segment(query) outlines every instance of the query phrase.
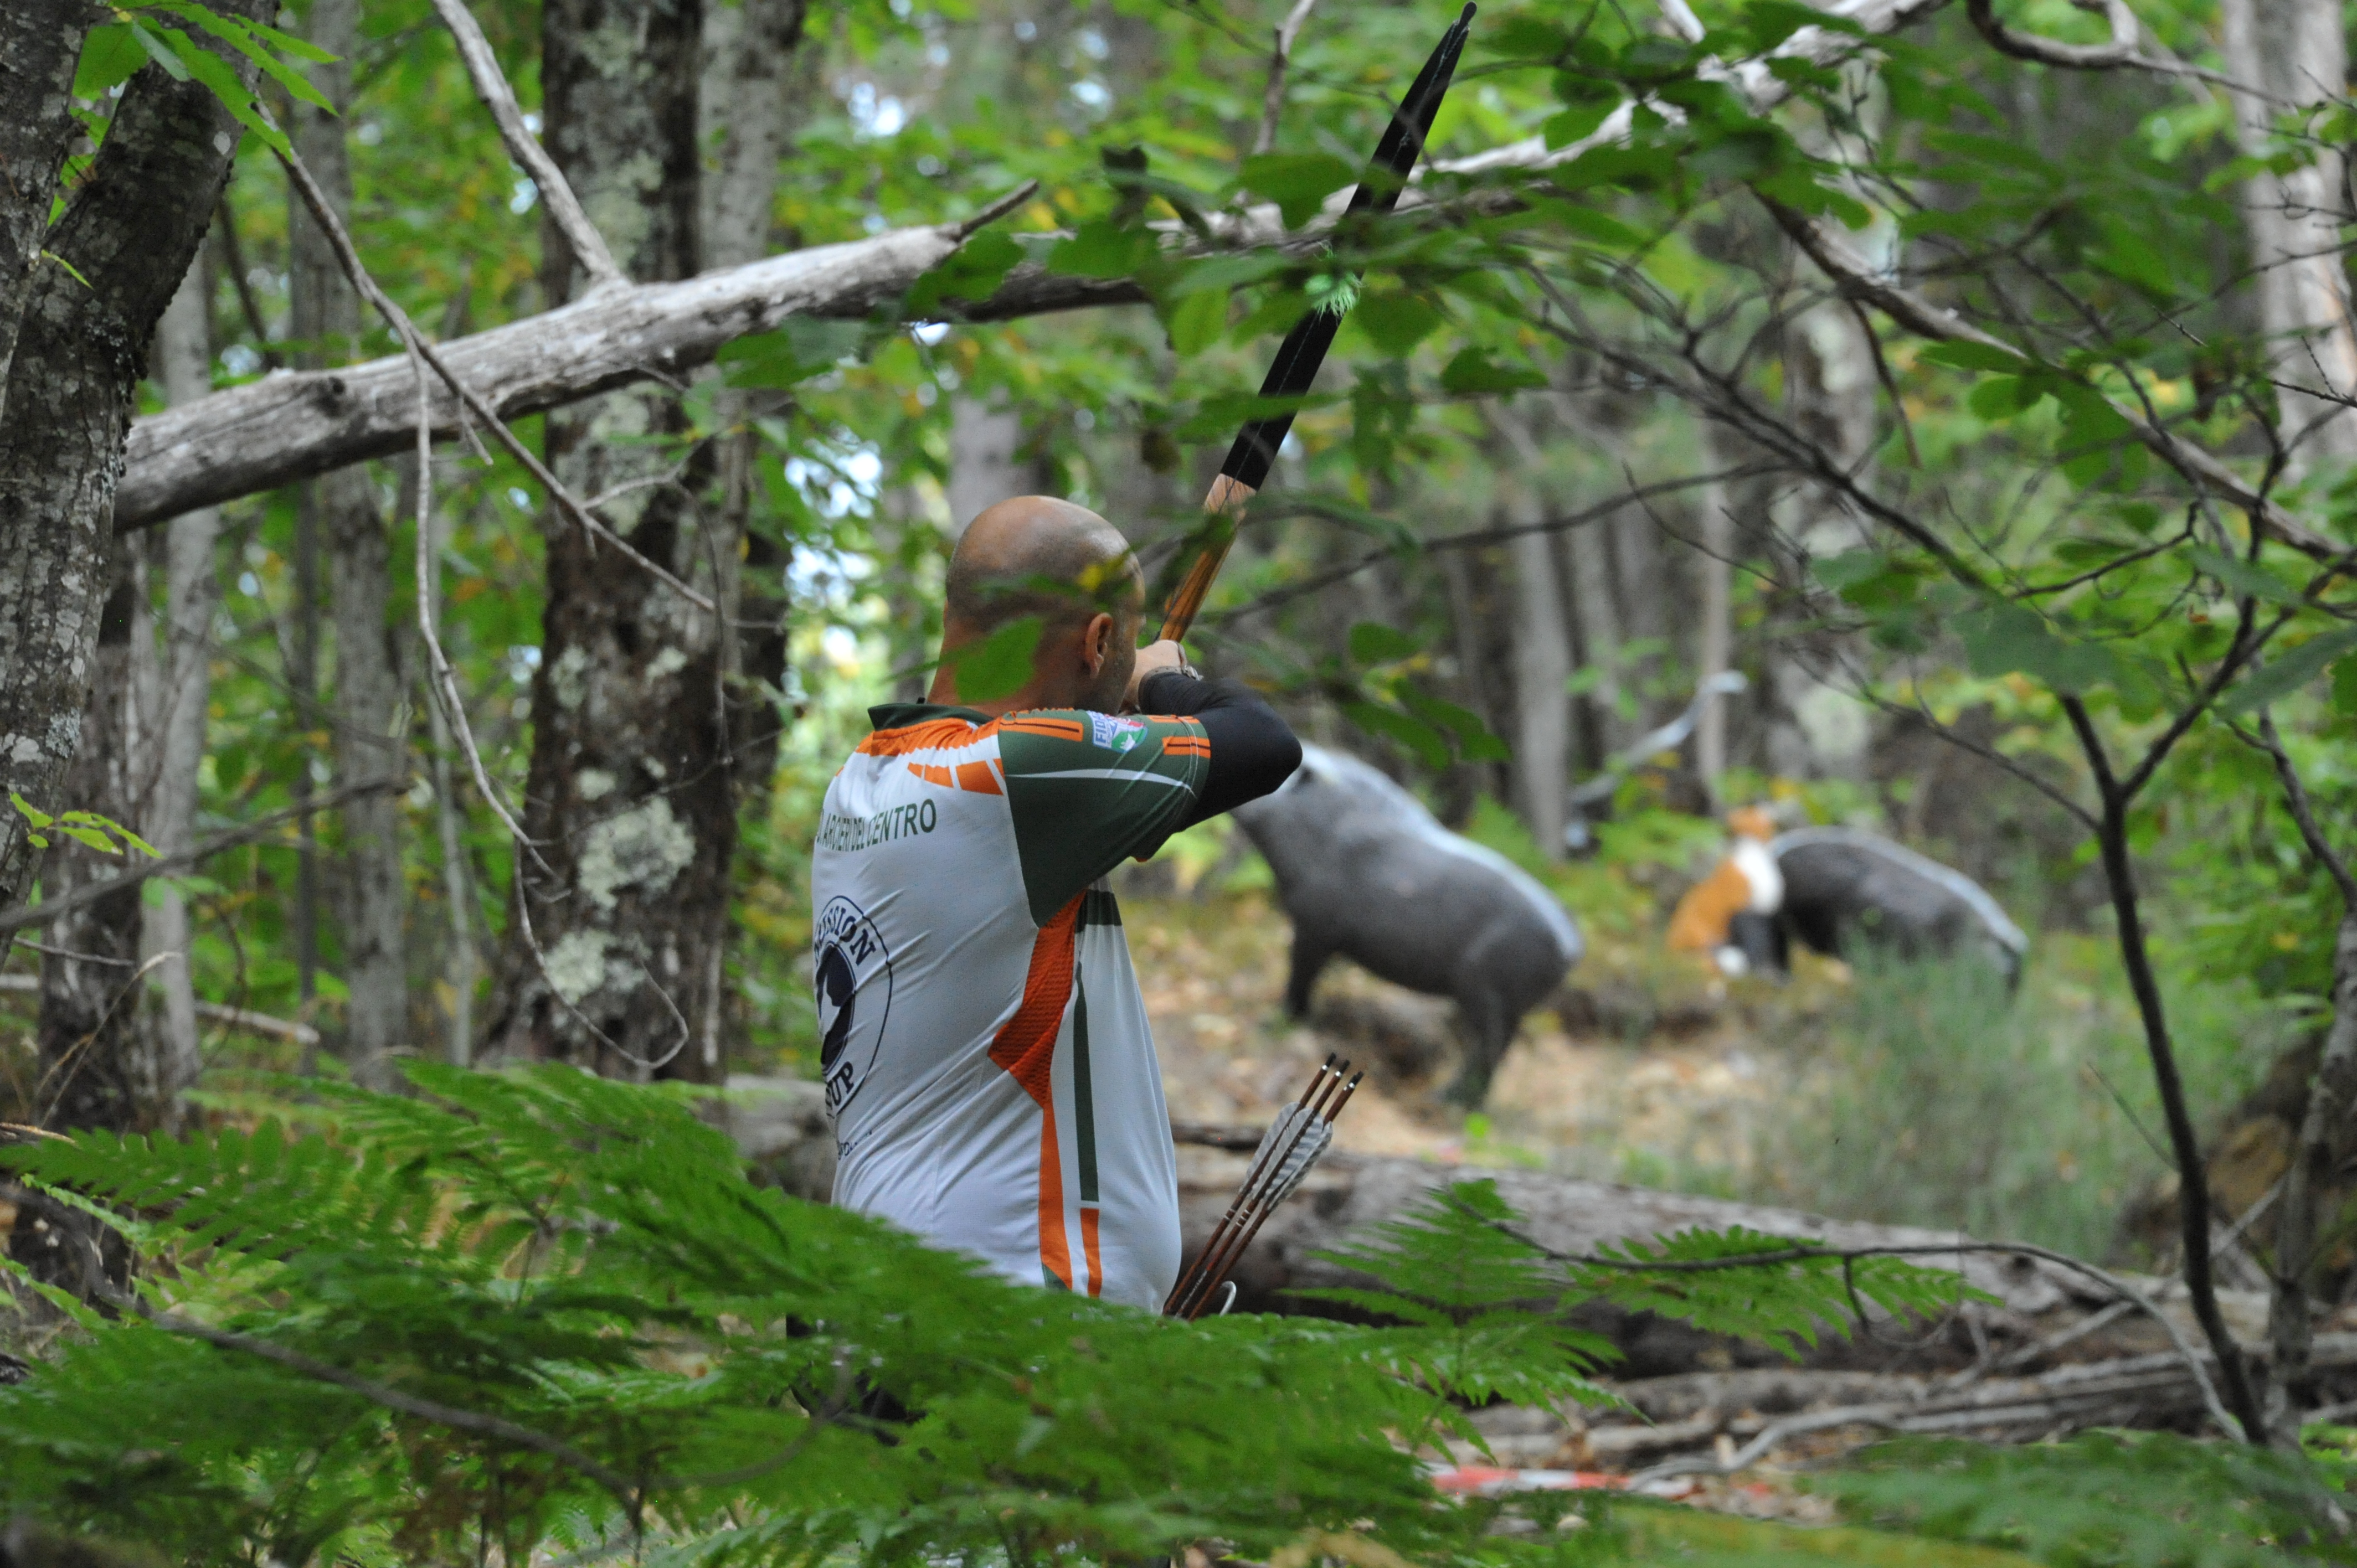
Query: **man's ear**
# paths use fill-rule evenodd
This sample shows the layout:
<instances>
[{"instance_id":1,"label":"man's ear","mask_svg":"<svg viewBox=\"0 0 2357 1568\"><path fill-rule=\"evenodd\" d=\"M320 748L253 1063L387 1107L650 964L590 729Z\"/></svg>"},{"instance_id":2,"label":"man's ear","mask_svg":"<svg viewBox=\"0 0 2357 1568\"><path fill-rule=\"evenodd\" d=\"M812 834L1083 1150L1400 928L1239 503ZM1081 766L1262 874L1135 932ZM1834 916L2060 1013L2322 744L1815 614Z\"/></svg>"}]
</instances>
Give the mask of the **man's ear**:
<instances>
[{"instance_id":1,"label":"man's ear","mask_svg":"<svg viewBox=\"0 0 2357 1568\"><path fill-rule=\"evenodd\" d=\"M1111 651L1113 636L1117 628L1113 615L1099 611L1084 627L1081 640L1082 660L1092 677L1101 671Z\"/></svg>"}]
</instances>

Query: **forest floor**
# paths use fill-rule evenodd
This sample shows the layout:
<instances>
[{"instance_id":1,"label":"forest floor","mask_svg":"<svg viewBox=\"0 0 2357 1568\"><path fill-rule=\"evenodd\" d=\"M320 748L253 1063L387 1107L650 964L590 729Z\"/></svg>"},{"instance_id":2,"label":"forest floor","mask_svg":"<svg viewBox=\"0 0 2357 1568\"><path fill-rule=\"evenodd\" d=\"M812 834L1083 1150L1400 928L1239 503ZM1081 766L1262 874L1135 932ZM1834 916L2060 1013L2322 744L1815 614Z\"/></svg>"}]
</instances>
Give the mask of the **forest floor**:
<instances>
[{"instance_id":1,"label":"forest floor","mask_svg":"<svg viewBox=\"0 0 2357 1568\"><path fill-rule=\"evenodd\" d=\"M1394 987L1338 959L1321 978L1311 1026L1291 1024L1282 1011L1291 926L1262 894L1245 893L1202 900L1124 897L1125 919L1150 1016L1174 1122L1260 1125L1290 1101L1329 1049L1373 1062L1369 1079L1337 1128L1339 1145L1354 1151L1651 1183L1717 1186L1752 1168L1761 1121L1794 1090L1795 1067L1763 1034L1787 1026L1800 1011L1792 993L1809 993L1817 1005L1845 983L1842 966L1803 960L1803 972L1786 993L1752 981L1729 987L1692 970L1664 996L1661 972L1637 976L1608 943L1571 975L1555 1000L1528 1015L1480 1115L1468 1117L1440 1099L1455 1060L1451 1005ZM1372 1015L1441 1058L1426 1070L1399 1069L1399 1052L1369 1052L1364 1021Z\"/></svg>"}]
</instances>

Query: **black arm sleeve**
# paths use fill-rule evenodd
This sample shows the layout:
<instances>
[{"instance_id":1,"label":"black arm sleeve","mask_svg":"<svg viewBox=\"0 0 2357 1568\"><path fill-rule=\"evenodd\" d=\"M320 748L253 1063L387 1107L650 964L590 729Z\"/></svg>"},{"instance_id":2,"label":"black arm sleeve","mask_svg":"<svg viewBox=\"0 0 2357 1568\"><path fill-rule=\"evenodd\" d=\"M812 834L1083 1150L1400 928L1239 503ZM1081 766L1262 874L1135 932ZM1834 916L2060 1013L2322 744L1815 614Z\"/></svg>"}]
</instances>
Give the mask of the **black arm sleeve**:
<instances>
[{"instance_id":1,"label":"black arm sleeve","mask_svg":"<svg viewBox=\"0 0 2357 1568\"><path fill-rule=\"evenodd\" d=\"M1274 791L1291 776L1301 761L1300 745L1281 717L1258 694L1237 682L1204 682L1172 671L1152 675L1139 689L1141 712L1194 717L1204 726L1211 749L1207 780L1195 806L1180 825L1190 826Z\"/></svg>"}]
</instances>

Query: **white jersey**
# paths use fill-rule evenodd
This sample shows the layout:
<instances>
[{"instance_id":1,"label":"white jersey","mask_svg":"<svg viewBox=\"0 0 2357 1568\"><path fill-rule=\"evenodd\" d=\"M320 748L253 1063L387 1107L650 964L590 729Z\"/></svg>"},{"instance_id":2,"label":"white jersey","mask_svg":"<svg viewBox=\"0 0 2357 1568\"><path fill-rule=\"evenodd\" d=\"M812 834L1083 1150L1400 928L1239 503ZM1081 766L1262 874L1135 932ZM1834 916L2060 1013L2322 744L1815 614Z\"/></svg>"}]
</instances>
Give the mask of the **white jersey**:
<instances>
[{"instance_id":1,"label":"white jersey","mask_svg":"<svg viewBox=\"0 0 2357 1568\"><path fill-rule=\"evenodd\" d=\"M875 727L828 788L813 863L813 934L823 1074L840 1152L834 1202L889 1219L935 1244L976 1254L1007 1276L1157 1310L1177 1275L1180 1249L1175 1160L1158 1068L1115 901L1102 879L1125 857L1150 855L1193 808L1210 768L1210 742L1198 721L1050 709L992 718L968 709L899 703L870 710Z\"/></svg>"}]
</instances>

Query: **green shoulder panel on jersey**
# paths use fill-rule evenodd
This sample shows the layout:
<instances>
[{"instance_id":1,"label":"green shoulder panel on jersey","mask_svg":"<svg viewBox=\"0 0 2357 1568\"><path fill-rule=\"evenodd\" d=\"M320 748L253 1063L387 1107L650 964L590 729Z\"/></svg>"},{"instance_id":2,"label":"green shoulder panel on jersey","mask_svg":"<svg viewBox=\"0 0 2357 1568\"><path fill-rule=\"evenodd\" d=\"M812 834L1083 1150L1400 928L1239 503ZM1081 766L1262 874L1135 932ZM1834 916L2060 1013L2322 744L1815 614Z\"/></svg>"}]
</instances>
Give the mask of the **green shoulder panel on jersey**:
<instances>
[{"instance_id":1,"label":"green shoulder panel on jersey","mask_svg":"<svg viewBox=\"0 0 2357 1568\"><path fill-rule=\"evenodd\" d=\"M1076 710L1044 710L1008 714L998 723L1000 751L1028 900L1035 922L1044 926L1074 896L1131 855L1149 856L1189 813L1203 786L1210 766L1210 743L1201 724L1190 718L1118 716Z\"/></svg>"}]
</instances>

